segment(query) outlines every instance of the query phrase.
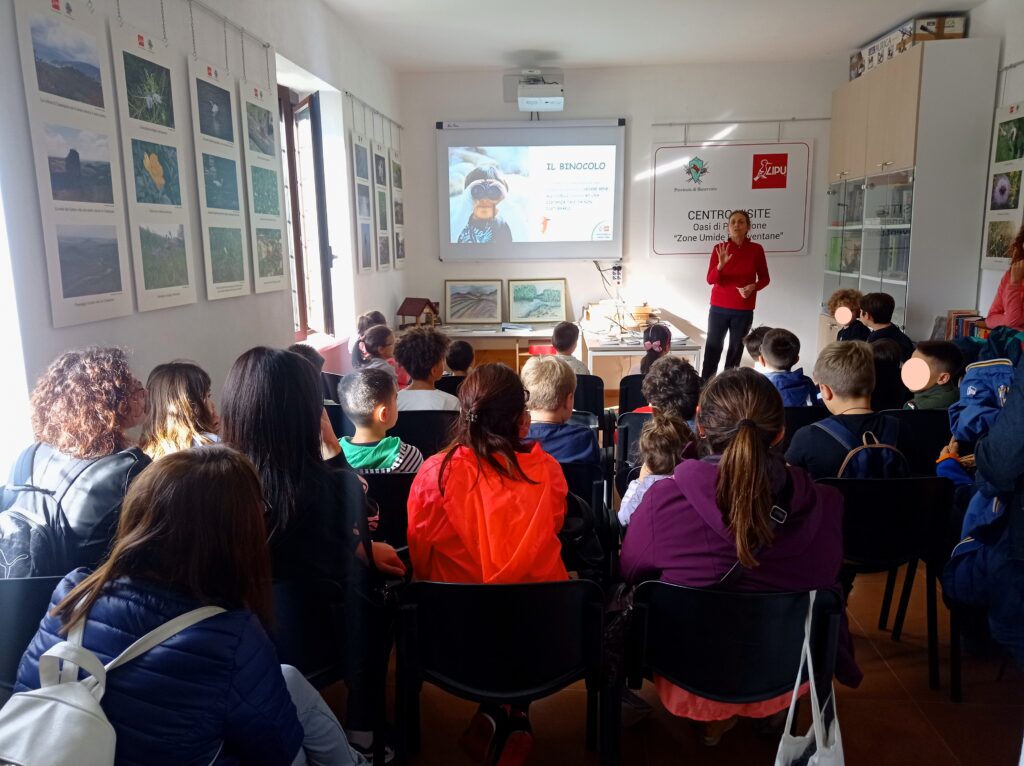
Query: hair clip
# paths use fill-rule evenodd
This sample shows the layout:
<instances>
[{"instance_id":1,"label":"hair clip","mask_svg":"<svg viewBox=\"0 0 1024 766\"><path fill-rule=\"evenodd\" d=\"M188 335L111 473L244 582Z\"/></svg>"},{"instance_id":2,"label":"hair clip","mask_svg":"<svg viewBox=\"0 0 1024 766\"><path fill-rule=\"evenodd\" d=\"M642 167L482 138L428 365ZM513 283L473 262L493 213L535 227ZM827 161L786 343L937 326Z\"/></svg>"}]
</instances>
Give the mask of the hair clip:
<instances>
[{"instance_id":1,"label":"hair clip","mask_svg":"<svg viewBox=\"0 0 1024 766\"><path fill-rule=\"evenodd\" d=\"M662 349L662 345L660 339L653 342L649 341L643 341L643 346L645 350L653 350L660 353Z\"/></svg>"},{"instance_id":2,"label":"hair clip","mask_svg":"<svg viewBox=\"0 0 1024 766\"><path fill-rule=\"evenodd\" d=\"M469 422L477 422L478 416L476 412L469 411L471 412L463 412L465 419Z\"/></svg>"}]
</instances>

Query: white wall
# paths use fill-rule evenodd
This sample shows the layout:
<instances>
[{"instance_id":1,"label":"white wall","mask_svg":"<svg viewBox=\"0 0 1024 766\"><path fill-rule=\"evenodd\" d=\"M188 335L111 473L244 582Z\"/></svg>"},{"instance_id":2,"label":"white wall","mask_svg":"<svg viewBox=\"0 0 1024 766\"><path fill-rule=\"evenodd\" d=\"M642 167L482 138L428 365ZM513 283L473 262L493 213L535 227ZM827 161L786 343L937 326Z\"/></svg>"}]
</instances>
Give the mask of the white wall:
<instances>
[{"instance_id":1,"label":"white wall","mask_svg":"<svg viewBox=\"0 0 1024 766\"><path fill-rule=\"evenodd\" d=\"M986 36L1000 39L1002 43L1001 67L1024 60L1024 3L1019 0L987 0L969 13L970 22L969 35L976 37ZM1024 64L1003 74L1000 80L1000 89L996 92L1002 96L998 101L999 105L1007 105L1024 101ZM978 307L981 313L986 312L991 304L1002 275L1000 271L982 269L979 287Z\"/></svg>"},{"instance_id":2,"label":"white wall","mask_svg":"<svg viewBox=\"0 0 1024 766\"><path fill-rule=\"evenodd\" d=\"M827 62L759 65L651 67L571 70L565 74L566 112L543 119L627 117L627 157L624 214L624 298L634 303L645 301L705 330L710 291L705 279L709 256L660 257L649 254L651 181L633 178L650 168L651 143L683 139L683 127L653 127L651 123L829 117L832 91L846 79L847 64L839 59ZM591 262L439 263L435 138L437 120L525 120L513 104L502 103L501 72L439 72L400 75L401 109L406 130L403 136L406 178L406 229L411 261L403 275L406 294L441 299L445 278L504 278L567 277L573 309L578 317L583 304L605 297L597 271ZM772 285L759 296L755 322L792 328L806 349L815 349L822 284L827 209L825 202L829 121L784 123L781 138L813 138L811 213L808 256L769 256ZM729 139L777 138L778 123L739 126ZM705 140L725 126L715 125L690 128L689 140Z\"/></svg>"},{"instance_id":3,"label":"white wall","mask_svg":"<svg viewBox=\"0 0 1024 766\"><path fill-rule=\"evenodd\" d=\"M218 389L234 357L253 344L287 345L292 339L291 300L288 291L209 302L201 285L197 304L61 329L52 328L37 195L12 1L0 4L0 68L7 76L0 78L0 137L0 176L25 360L23 373L30 385L53 357L65 349L88 344L122 344L134 350L133 367L143 380L155 364L174 358L192 358L210 372ZM348 89L389 115L398 113L397 82L392 71L361 45L358 39L321 0L212 0L212 5L256 35L269 41L280 53L341 90ZM224 31L221 22L194 6L198 55L218 61L224 57ZM183 0L165 0L169 43L184 55L192 49L188 4ZM145 27L160 36L160 0L132 0L120 3L127 23ZM249 79L266 81L267 67L263 49L251 39L245 43L246 69ZM228 27L228 55L232 74L242 72L242 51L238 30ZM372 293L386 290L388 279L357 278L356 292ZM190 149L181 160L183 182L195 185L195 161ZM198 225L193 231L197 276L203 273ZM115 0L95 0L100 12L115 17ZM338 254L347 258L351 243L345 242ZM174 86L188 88L184 78ZM193 219L198 221L198 206L193 208Z\"/></svg>"}]
</instances>

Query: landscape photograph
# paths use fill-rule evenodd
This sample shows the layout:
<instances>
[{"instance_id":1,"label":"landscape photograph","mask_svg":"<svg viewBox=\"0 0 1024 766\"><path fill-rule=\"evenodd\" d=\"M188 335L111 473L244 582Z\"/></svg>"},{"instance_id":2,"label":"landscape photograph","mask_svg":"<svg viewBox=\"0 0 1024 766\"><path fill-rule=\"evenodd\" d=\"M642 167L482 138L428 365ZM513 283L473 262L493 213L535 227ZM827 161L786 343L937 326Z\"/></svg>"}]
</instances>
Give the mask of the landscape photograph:
<instances>
[{"instance_id":1,"label":"landscape photograph","mask_svg":"<svg viewBox=\"0 0 1024 766\"><path fill-rule=\"evenodd\" d=\"M129 117L172 129L175 124L172 98L171 75L169 69L124 50L123 55L125 75L125 85Z\"/></svg>"},{"instance_id":2,"label":"landscape photograph","mask_svg":"<svg viewBox=\"0 0 1024 766\"><path fill-rule=\"evenodd\" d=\"M355 169L355 174L357 178L367 181L369 181L369 151L367 147L358 143L354 143Z\"/></svg>"},{"instance_id":3,"label":"landscape photograph","mask_svg":"<svg viewBox=\"0 0 1024 766\"><path fill-rule=\"evenodd\" d=\"M253 191L253 208L255 213L261 215L280 215L277 172L253 165L250 166Z\"/></svg>"},{"instance_id":4,"label":"landscape photograph","mask_svg":"<svg viewBox=\"0 0 1024 766\"><path fill-rule=\"evenodd\" d=\"M396 199L394 202L394 222L395 226L404 225L404 206L402 201Z\"/></svg>"},{"instance_id":5,"label":"landscape photograph","mask_svg":"<svg viewBox=\"0 0 1024 766\"><path fill-rule=\"evenodd\" d=\"M212 277L214 283L220 283L239 282L244 280L244 262L242 232L239 228L216 227L209 227L209 237Z\"/></svg>"},{"instance_id":6,"label":"landscape photograph","mask_svg":"<svg viewBox=\"0 0 1024 766\"><path fill-rule=\"evenodd\" d=\"M446 307L445 320L449 322L501 322L500 301L501 281L461 281L445 280Z\"/></svg>"},{"instance_id":7,"label":"landscape photograph","mask_svg":"<svg viewBox=\"0 0 1024 766\"><path fill-rule=\"evenodd\" d=\"M248 129L248 137L249 149L256 151L269 156L274 156L274 140L273 117L270 111L254 103L246 102L246 114Z\"/></svg>"},{"instance_id":8,"label":"landscape photograph","mask_svg":"<svg viewBox=\"0 0 1024 766\"><path fill-rule=\"evenodd\" d=\"M100 63L96 39L71 25L54 18L33 17L30 27L38 89L43 92L99 108L104 108Z\"/></svg>"},{"instance_id":9,"label":"landscape photograph","mask_svg":"<svg viewBox=\"0 0 1024 766\"><path fill-rule=\"evenodd\" d=\"M204 184L207 207L235 211L239 210L239 199L236 162L231 159L204 153L202 155Z\"/></svg>"},{"instance_id":10,"label":"landscape photograph","mask_svg":"<svg viewBox=\"0 0 1024 766\"><path fill-rule=\"evenodd\" d=\"M84 225L56 225L58 256L60 267L62 294L65 299L121 292L122 289L116 229L112 226Z\"/></svg>"},{"instance_id":11,"label":"landscape photograph","mask_svg":"<svg viewBox=\"0 0 1024 766\"><path fill-rule=\"evenodd\" d=\"M274 229L256 228L258 271L260 277L278 277L284 274L282 238L280 229Z\"/></svg>"},{"instance_id":12,"label":"landscape photograph","mask_svg":"<svg viewBox=\"0 0 1024 766\"><path fill-rule=\"evenodd\" d=\"M210 137L230 142L234 142L230 92L202 79L196 78L196 102L200 132Z\"/></svg>"},{"instance_id":13,"label":"landscape photograph","mask_svg":"<svg viewBox=\"0 0 1024 766\"><path fill-rule=\"evenodd\" d=\"M157 204L180 205L181 201L177 156L177 150L173 147L132 138L132 158L137 202L141 204Z\"/></svg>"},{"instance_id":14,"label":"landscape photograph","mask_svg":"<svg viewBox=\"0 0 1024 766\"><path fill-rule=\"evenodd\" d=\"M371 214L370 205L370 190L368 185L364 184L356 184L357 194L357 212L359 217L369 218Z\"/></svg>"},{"instance_id":15,"label":"landscape photograph","mask_svg":"<svg viewBox=\"0 0 1024 766\"><path fill-rule=\"evenodd\" d=\"M146 224L139 227L141 256L145 289L150 290L187 286L189 284L184 226L180 224Z\"/></svg>"},{"instance_id":16,"label":"landscape photograph","mask_svg":"<svg viewBox=\"0 0 1024 766\"><path fill-rule=\"evenodd\" d=\"M113 204L113 191L109 139L106 135L60 125L44 124L44 141L46 149L52 196L55 201L107 204Z\"/></svg>"}]
</instances>

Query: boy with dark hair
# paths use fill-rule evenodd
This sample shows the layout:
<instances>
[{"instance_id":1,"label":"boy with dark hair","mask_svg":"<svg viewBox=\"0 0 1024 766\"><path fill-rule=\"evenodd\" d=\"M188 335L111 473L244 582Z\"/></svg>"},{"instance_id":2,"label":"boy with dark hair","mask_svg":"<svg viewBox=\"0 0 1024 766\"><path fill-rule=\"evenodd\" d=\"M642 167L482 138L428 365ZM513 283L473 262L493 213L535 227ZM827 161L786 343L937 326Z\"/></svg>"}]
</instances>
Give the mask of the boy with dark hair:
<instances>
[{"instance_id":1,"label":"boy with dark hair","mask_svg":"<svg viewBox=\"0 0 1024 766\"><path fill-rule=\"evenodd\" d=\"M891 295L881 292L864 294L860 300L860 321L871 331L866 340L870 343L884 338L888 338L894 341L900 346L902 362L908 361L914 350L914 342L891 322L895 307L895 300Z\"/></svg>"},{"instance_id":2,"label":"boy with dark hair","mask_svg":"<svg viewBox=\"0 0 1024 766\"><path fill-rule=\"evenodd\" d=\"M591 375L590 369L573 355L578 345L579 328L575 323L564 321L556 325L552 334L552 345L557 352L557 358L568 364L576 375Z\"/></svg>"},{"instance_id":3,"label":"boy with dark hair","mask_svg":"<svg viewBox=\"0 0 1024 766\"><path fill-rule=\"evenodd\" d=\"M416 472L423 462L423 454L415 447L403 442L397 436L387 436L387 431L394 426L398 418L396 385L392 376L380 369L364 368L349 373L343 378L339 388L342 408L355 427L355 435L341 438L341 448L350 466L360 473L373 473Z\"/></svg>"},{"instance_id":4,"label":"boy with dark hair","mask_svg":"<svg viewBox=\"0 0 1024 766\"><path fill-rule=\"evenodd\" d=\"M788 464L804 468L815 479L834 477L838 475L853 445L863 444L865 435L870 433L878 443L899 447L905 439L900 422L894 418L872 411L871 396L875 382L874 359L869 345L862 341L835 341L822 349L814 368L813 377L821 392L821 399L832 415L823 421L798 429L784 458ZM830 429L846 435L848 444L835 436ZM880 475L872 478L889 478Z\"/></svg>"},{"instance_id":5,"label":"boy with dark hair","mask_svg":"<svg viewBox=\"0 0 1024 766\"><path fill-rule=\"evenodd\" d=\"M959 382L964 370L964 356L960 349L951 341L919 341L911 359L921 359L926 363L929 371L929 377L925 386L915 393L913 399L905 404L906 409L946 409L959 400Z\"/></svg>"},{"instance_id":6,"label":"boy with dark hair","mask_svg":"<svg viewBox=\"0 0 1024 766\"><path fill-rule=\"evenodd\" d=\"M755 363L755 369L760 372L765 372L760 366L761 347L764 337L772 328L762 325L751 330L743 339L743 343L748 354Z\"/></svg>"},{"instance_id":7,"label":"boy with dark hair","mask_svg":"<svg viewBox=\"0 0 1024 766\"><path fill-rule=\"evenodd\" d=\"M452 376L461 377L465 377L473 363L475 356L472 345L465 341L457 340L452 342L448 348L445 359L446 364L451 372Z\"/></svg>"},{"instance_id":8,"label":"boy with dark hair","mask_svg":"<svg viewBox=\"0 0 1024 766\"><path fill-rule=\"evenodd\" d=\"M449 340L446 335L429 327L416 327L407 330L397 342L394 353L397 361L410 375L412 382L407 388L398 392L397 406L399 411L423 410L460 410L457 397L435 388L435 382L442 377Z\"/></svg>"},{"instance_id":9,"label":"boy with dark hair","mask_svg":"<svg viewBox=\"0 0 1024 766\"><path fill-rule=\"evenodd\" d=\"M765 375L778 390L783 399L784 407L811 406L818 402L817 389L812 380L803 374L802 368L795 370L791 369L799 359L800 343L795 334L783 328L773 328L765 334L761 344L759 361L766 369Z\"/></svg>"}]
</instances>

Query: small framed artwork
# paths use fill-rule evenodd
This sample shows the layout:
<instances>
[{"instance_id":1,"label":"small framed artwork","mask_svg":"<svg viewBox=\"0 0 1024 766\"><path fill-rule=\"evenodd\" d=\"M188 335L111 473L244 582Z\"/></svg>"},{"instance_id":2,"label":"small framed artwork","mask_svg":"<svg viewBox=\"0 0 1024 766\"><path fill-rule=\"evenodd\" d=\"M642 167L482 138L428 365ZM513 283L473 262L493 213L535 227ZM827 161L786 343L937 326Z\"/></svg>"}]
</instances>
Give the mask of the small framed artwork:
<instances>
[{"instance_id":1,"label":"small framed artwork","mask_svg":"<svg viewBox=\"0 0 1024 766\"><path fill-rule=\"evenodd\" d=\"M391 179L393 191L399 191L403 189L403 181L401 159L398 151L390 148L389 153L391 168Z\"/></svg>"},{"instance_id":2,"label":"small framed artwork","mask_svg":"<svg viewBox=\"0 0 1024 766\"><path fill-rule=\"evenodd\" d=\"M354 133L352 135L353 159L353 173L355 178L368 184L370 181L370 153L369 144L364 136Z\"/></svg>"},{"instance_id":3,"label":"small framed artwork","mask_svg":"<svg viewBox=\"0 0 1024 766\"><path fill-rule=\"evenodd\" d=\"M358 271L363 272L371 271L373 267L374 251L373 247L372 224L368 221L360 221L358 224Z\"/></svg>"},{"instance_id":4,"label":"small framed artwork","mask_svg":"<svg viewBox=\"0 0 1024 766\"><path fill-rule=\"evenodd\" d=\"M514 323L525 322L557 322L566 320L566 281L563 277L555 279L523 280L508 280L509 321Z\"/></svg>"},{"instance_id":5,"label":"small framed artwork","mask_svg":"<svg viewBox=\"0 0 1024 766\"><path fill-rule=\"evenodd\" d=\"M391 269L390 236L381 234L378 238L378 258L377 267L378 271L386 271Z\"/></svg>"},{"instance_id":6,"label":"small framed artwork","mask_svg":"<svg viewBox=\"0 0 1024 766\"><path fill-rule=\"evenodd\" d=\"M444 318L447 323L468 323L495 324L501 322L501 308L502 280L445 280L444 307Z\"/></svg>"}]
</instances>

